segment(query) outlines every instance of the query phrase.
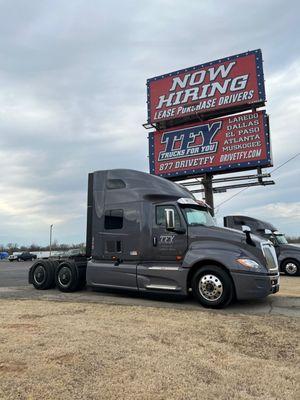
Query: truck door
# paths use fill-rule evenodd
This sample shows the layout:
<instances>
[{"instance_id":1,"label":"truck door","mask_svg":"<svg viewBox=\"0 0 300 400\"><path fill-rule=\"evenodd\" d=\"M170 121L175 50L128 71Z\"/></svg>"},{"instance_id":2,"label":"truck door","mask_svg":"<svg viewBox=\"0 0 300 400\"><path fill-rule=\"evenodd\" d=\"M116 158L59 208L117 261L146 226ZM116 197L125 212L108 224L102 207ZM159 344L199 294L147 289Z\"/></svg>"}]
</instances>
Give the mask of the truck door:
<instances>
[{"instance_id":1,"label":"truck door","mask_svg":"<svg viewBox=\"0 0 300 400\"><path fill-rule=\"evenodd\" d=\"M187 232L184 219L179 210L174 204L163 204L159 205L152 205L152 208L149 231L150 235L148 245L149 252L145 258L137 266L137 277L138 289L141 291L162 291L166 293L177 293L186 294L186 280L187 270L181 269L181 261L184 256L187 249ZM175 214L175 231L170 231L166 230L165 209L173 209Z\"/></svg>"},{"instance_id":2,"label":"truck door","mask_svg":"<svg viewBox=\"0 0 300 400\"><path fill-rule=\"evenodd\" d=\"M178 257L183 257L187 249L187 235L186 224L177 206L165 204L163 205L159 205L153 206L153 220L152 237L153 255L155 260L170 261L178 262ZM170 231L166 230L165 209L173 209L175 214L175 231Z\"/></svg>"}]
</instances>

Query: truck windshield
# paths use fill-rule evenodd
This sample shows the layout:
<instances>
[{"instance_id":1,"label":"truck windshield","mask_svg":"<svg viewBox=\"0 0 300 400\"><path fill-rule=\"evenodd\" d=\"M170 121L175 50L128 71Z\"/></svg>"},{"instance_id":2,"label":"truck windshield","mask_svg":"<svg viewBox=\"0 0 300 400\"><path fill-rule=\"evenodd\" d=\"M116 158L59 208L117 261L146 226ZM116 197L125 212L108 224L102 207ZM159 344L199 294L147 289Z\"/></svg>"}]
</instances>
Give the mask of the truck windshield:
<instances>
[{"instance_id":1,"label":"truck windshield","mask_svg":"<svg viewBox=\"0 0 300 400\"><path fill-rule=\"evenodd\" d=\"M282 234L276 234L275 236L278 243L281 244L288 244L288 242L284 235Z\"/></svg>"},{"instance_id":2,"label":"truck windshield","mask_svg":"<svg viewBox=\"0 0 300 400\"><path fill-rule=\"evenodd\" d=\"M197 206L185 206L181 207L185 216L185 218L189 226L215 226L215 223L211 215L207 210L208 209Z\"/></svg>"}]
</instances>

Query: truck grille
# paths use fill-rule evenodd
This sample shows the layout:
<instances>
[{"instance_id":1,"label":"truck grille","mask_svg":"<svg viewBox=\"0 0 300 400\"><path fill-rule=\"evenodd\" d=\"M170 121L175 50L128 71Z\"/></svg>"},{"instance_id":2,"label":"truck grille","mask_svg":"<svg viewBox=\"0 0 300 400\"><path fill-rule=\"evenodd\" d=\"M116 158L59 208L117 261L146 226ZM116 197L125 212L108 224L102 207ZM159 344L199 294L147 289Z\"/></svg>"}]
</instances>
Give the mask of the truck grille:
<instances>
[{"instance_id":1,"label":"truck grille","mask_svg":"<svg viewBox=\"0 0 300 400\"><path fill-rule=\"evenodd\" d=\"M262 244L262 250L264 254L266 261L266 265L269 271L272 272L277 272L278 270L278 265L276 253L273 246L267 243L263 243L265 244Z\"/></svg>"}]
</instances>

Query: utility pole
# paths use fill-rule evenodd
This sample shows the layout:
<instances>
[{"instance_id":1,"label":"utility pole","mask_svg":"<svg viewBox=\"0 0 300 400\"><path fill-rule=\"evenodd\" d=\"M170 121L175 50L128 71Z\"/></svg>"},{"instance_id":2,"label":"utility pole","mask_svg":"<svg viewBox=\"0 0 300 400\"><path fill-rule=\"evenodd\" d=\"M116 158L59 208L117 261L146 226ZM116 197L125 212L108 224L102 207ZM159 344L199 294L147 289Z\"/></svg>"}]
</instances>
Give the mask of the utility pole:
<instances>
[{"instance_id":1,"label":"utility pole","mask_svg":"<svg viewBox=\"0 0 300 400\"><path fill-rule=\"evenodd\" d=\"M52 243L52 238L53 224L51 224L50 227L50 237L49 252L49 257L51 257Z\"/></svg>"},{"instance_id":2,"label":"utility pole","mask_svg":"<svg viewBox=\"0 0 300 400\"><path fill-rule=\"evenodd\" d=\"M209 173L207 173L202 180L202 182L204 189L205 201L211 208L211 213L213 217L214 215L214 207L213 190L212 181L213 175Z\"/></svg>"}]
</instances>

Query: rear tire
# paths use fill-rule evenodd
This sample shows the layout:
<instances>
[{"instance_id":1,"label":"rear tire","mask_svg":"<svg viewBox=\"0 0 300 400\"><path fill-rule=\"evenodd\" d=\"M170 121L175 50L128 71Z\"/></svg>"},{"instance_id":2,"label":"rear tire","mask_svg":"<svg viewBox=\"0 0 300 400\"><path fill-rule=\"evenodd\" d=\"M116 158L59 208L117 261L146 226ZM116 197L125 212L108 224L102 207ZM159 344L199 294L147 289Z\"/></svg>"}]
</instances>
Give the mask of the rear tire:
<instances>
[{"instance_id":1,"label":"rear tire","mask_svg":"<svg viewBox=\"0 0 300 400\"><path fill-rule=\"evenodd\" d=\"M230 304L233 298L234 292L234 287L231 279L227 272L219 267L211 265L213 266L205 266L201 268L197 271L193 277L192 282L192 291L194 296L199 303L203 306L209 308L223 308Z\"/></svg>"},{"instance_id":2,"label":"rear tire","mask_svg":"<svg viewBox=\"0 0 300 400\"><path fill-rule=\"evenodd\" d=\"M38 261L32 268L32 283L35 288L39 290L46 290L52 288L54 285L54 270L53 265L45 261Z\"/></svg>"},{"instance_id":3,"label":"rear tire","mask_svg":"<svg viewBox=\"0 0 300 400\"><path fill-rule=\"evenodd\" d=\"M60 291L65 292L73 292L78 290L82 288L85 282L82 275L74 262L70 261L64 261L57 266L55 276L55 281L57 286Z\"/></svg>"},{"instance_id":4,"label":"rear tire","mask_svg":"<svg viewBox=\"0 0 300 400\"><path fill-rule=\"evenodd\" d=\"M300 268L299 264L296 260L292 260L286 260L282 265L282 269L286 275L291 276L299 276L300 274Z\"/></svg>"}]
</instances>

